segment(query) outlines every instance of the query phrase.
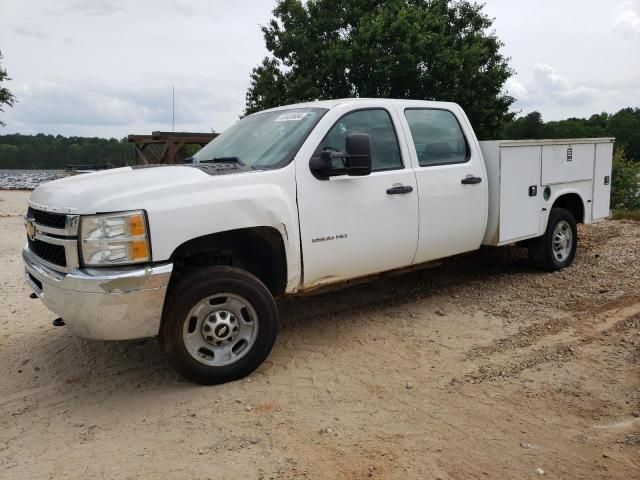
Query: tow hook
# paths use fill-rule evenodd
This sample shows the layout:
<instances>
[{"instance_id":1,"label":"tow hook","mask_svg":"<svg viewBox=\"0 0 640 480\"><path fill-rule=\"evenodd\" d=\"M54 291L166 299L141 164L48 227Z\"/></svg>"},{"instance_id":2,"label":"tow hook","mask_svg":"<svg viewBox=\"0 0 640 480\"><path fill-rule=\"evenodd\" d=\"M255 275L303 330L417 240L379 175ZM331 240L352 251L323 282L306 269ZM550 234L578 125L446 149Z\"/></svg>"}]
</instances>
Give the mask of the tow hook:
<instances>
[{"instance_id":1,"label":"tow hook","mask_svg":"<svg viewBox=\"0 0 640 480\"><path fill-rule=\"evenodd\" d=\"M38 298L37 294L35 293L31 293L29 296L29 298L34 299Z\"/></svg>"},{"instance_id":2,"label":"tow hook","mask_svg":"<svg viewBox=\"0 0 640 480\"><path fill-rule=\"evenodd\" d=\"M62 318L58 318L53 321L53 326L65 326L65 323L63 319Z\"/></svg>"}]
</instances>

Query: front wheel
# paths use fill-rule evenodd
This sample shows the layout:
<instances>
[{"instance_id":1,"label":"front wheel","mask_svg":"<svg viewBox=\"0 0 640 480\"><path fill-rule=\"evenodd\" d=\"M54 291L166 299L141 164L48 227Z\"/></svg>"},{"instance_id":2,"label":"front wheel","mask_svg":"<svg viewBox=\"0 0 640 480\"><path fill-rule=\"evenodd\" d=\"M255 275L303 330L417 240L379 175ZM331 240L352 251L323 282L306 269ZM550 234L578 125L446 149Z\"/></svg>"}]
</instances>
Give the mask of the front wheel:
<instances>
[{"instance_id":1,"label":"front wheel","mask_svg":"<svg viewBox=\"0 0 640 480\"><path fill-rule=\"evenodd\" d=\"M220 266L198 270L181 278L169 293L163 316L159 340L169 362L176 371L188 379L201 384L217 384L242 378L254 371L266 358L274 345L278 328L278 312L272 295L261 281L246 271L232 267Z\"/></svg>"},{"instance_id":2,"label":"front wheel","mask_svg":"<svg viewBox=\"0 0 640 480\"><path fill-rule=\"evenodd\" d=\"M543 236L537 238L531 241L529 245L529 256L534 263L540 267L548 271L555 271L569 266L573 262L576 252L578 238L576 222L572 214L568 210L561 208L552 208L549 215L546 231Z\"/></svg>"}]
</instances>

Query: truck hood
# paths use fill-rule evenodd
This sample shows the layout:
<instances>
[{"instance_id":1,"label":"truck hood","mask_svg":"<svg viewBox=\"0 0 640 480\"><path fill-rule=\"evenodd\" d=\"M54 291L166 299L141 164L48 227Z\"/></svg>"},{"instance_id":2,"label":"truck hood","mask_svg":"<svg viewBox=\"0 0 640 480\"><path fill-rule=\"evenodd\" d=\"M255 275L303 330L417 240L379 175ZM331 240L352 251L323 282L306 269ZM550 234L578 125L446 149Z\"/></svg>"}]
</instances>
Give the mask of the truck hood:
<instances>
[{"instance_id":1,"label":"truck hood","mask_svg":"<svg viewBox=\"0 0 640 480\"><path fill-rule=\"evenodd\" d=\"M232 173L241 173L244 169L231 165L209 165L205 166L173 165L171 166L125 167L90 173L77 175L46 183L37 187L30 196L29 203L32 207L51 212L79 214L90 214L132 209L146 208L139 203L141 198L150 201L181 191L200 188L200 184L211 182L211 176Z\"/></svg>"}]
</instances>

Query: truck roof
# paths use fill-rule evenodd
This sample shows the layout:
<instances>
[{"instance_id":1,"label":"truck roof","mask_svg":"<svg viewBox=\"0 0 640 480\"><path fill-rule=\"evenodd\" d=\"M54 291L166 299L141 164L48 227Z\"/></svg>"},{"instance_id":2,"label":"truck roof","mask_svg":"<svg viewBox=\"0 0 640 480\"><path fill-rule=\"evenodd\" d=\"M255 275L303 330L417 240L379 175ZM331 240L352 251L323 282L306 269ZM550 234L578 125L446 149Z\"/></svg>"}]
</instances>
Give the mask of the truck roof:
<instances>
[{"instance_id":1,"label":"truck roof","mask_svg":"<svg viewBox=\"0 0 640 480\"><path fill-rule=\"evenodd\" d=\"M360 103L369 103L373 102L381 106L395 104L393 103L413 104L424 107L427 106L434 108L441 108L446 107L450 108L453 106L458 107L458 105L452 102L444 102L420 100L401 99L381 98L343 98L339 99L321 100L300 103L280 106L262 111L274 111L293 108L322 108L331 109L340 105Z\"/></svg>"}]
</instances>

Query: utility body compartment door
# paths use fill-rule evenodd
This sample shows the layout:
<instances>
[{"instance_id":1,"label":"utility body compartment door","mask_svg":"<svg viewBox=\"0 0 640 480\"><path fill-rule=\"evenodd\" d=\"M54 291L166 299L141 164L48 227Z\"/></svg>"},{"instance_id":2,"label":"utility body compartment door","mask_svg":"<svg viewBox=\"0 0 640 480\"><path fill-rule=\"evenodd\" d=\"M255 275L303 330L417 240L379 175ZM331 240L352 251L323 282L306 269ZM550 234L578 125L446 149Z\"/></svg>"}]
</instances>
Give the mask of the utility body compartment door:
<instances>
[{"instance_id":1,"label":"utility body compartment door","mask_svg":"<svg viewBox=\"0 0 640 480\"><path fill-rule=\"evenodd\" d=\"M610 205L611 185L612 156L613 152L613 143L597 143L596 148L593 184L592 220L604 218L609 216Z\"/></svg>"},{"instance_id":2,"label":"utility body compartment door","mask_svg":"<svg viewBox=\"0 0 640 480\"><path fill-rule=\"evenodd\" d=\"M500 213L499 226L499 241L502 242L538 234L540 227L540 215L542 204L543 189L539 186L541 166L541 148L536 146L515 146L513 147L500 147L500 154L499 187L500 191L499 202Z\"/></svg>"},{"instance_id":3,"label":"utility body compartment door","mask_svg":"<svg viewBox=\"0 0 640 480\"><path fill-rule=\"evenodd\" d=\"M594 161L594 152L595 144L560 144L558 145L546 145L542 146L542 177L541 181L542 185L550 185L554 184L588 180L592 180Z\"/></svg>"}]
</instances>

